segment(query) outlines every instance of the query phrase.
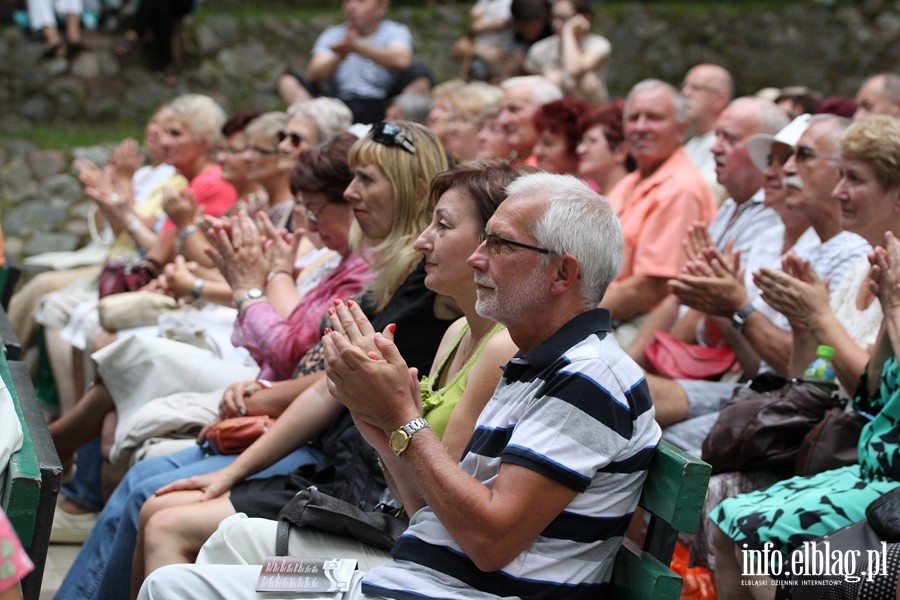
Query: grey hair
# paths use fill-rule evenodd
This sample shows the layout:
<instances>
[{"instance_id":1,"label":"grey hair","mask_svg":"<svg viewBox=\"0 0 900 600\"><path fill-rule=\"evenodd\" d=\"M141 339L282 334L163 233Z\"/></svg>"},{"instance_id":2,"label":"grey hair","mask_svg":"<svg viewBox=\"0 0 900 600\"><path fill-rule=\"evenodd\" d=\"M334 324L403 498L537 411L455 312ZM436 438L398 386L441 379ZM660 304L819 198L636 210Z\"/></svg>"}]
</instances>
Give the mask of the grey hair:
<instances>
[{"instance_id":1,"label":"grey hair","mask_svg":"<svg viewBox=\"0 0 900 600\"><path fill-rule=\"evenodd\" d=\"M317 143L323 143L337 134L347 130L352 123L353 118L350 109L341 101L334 98L320 97L312 99L299 101L290 106L287 112L290 117L305 117L314 124L319 138Z\"/></svg>"},{"instance_id":2,"label":"grey hair","mask_svg":"<svg viewBox=\"0 0 900 600\"><path fill-rule=\"evenodd\" d=\"M516 86L525 84L530 86L531 96L532 103L536 106L564 98L561 88L543 76L537 75L530 75L528 76L520 76L507 79L500 84L501 89L504 91Z\"/></svg>"},{"instance_id":3,"label":"grey hair","mask_svg":"<svg viewBox=\"0 0 900 600\"><path fill-rule=\"evenodd\" d=\"M881 79L883 86L883 92L888 102L893 103L900 102L900 75L896 74L896 73L884 72L872 76L865 81L864 85L870 81Z\"/></svg>"},{"instance_id":4,"label":"grey hair","mask_svg":"<svg viewBox=\"0 0 900 600\"><path fill-rule=\"evenodd\" d=\"M270 138L273 143L277 142L278 133L284 129L287 123L288 117L286 113L282 112L269 112L261 115L249 123L245 129L244 132L247 137L261 137Z\"/></svg>"},{"instance_id":5,"label":"grey hair","mask_svg":"<svg viewBox=\"0 0 900 600\"><path fill-rule=\"evenodd\" d=\"M827 113L814 114L809 120L806 131L808 131L815 124L821 122L829 122L834 123L835 127L831 134L834 147L836 152L838 147L838 141L844 132L852 123L851 119L844 117Z\"/></svg>"},{"instance_id":6,"label":"grey hair","mask_svg":"<svg viewBox=\"0 0 900 600\"><path fill-rule=\"evenodd\" d=\"M221 105L209 96L198 94L185 94L177 97L168 105L172 112L172 117L182 122L191 133L193 137L212 146L222 139L221 130L227 119L227 115Z\"/></svg>"},{"instance_id":7,"label":"grey hair","mask_svg":"<svg viewBox=\"0 0 900 600\"><path fill-rule=\"evenodd\" d=\"M656 89L663 89L669 92L675 109L675 119L677 123L682 124L687 122L687 101L681 93L673 86L663 81L656 79L646 79L634 85L629 92L626 98L624 109L624 114L626 119L631 101L635 93Z\"/></svg>"},{"instance_id":8,"label":"grey hair","mask_svg":"<svg viewBox=\"0 0 900 600\"><path fill-rule=\"evenodd\" d=\"M574 176L545 173L535 173L520 177L507 186L507 196L536 195L548 198L548 208L534 226L532 233L540 246L548 249L555 254L570 254L578 261L581 276L580 293L586 305L595 305L602 299L608 286L618 273L622 263L623 245L623 236L618 218L604 197L596 193L582 180Z\"/></svg>"},{"instance_id":9,"label":"grey hair","mask_svg":"<svg viewBox=\"0 0 900 600\"><path fill-rule=\"evenodd\" d=\"M744 103L756 107L759 130L759 133L771 135L775 135L789 123L790 119L783 109L773 102L766 99L753 96L745 96L734 99L731 103Z\"/></svg>"},{"instance_id":10,"label":"grey hair","mask_svg":"<svg viewBox=\"0 0 900 600\"><path fill-rule=\"evenodd\" d=\"M391 102L402 114L404 120L425 124L429 113L432 107L432 100L430 96L424 94L410 93L406 93L395 96Z\"/></svg>"}]
</instances>

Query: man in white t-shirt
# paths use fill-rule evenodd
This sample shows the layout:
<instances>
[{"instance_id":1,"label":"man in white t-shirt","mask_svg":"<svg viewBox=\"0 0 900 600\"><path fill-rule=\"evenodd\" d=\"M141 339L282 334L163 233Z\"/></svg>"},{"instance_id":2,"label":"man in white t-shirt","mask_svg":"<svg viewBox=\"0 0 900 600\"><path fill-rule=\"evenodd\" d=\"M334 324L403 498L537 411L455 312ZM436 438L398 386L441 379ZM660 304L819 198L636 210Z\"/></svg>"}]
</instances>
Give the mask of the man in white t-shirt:
<instances>
[{"instance_id":1,"label":"man in white t-shirt","mask_svg":"<svg viewBox=\"0 0 900 600\"><path fill-rule=\"evenodd\" d=\"M318 96L333 96L343 101L351 108L356 122L372 123L383 118L387 100L400 93L417 91L426 94L430 91L431 75L426 66L412 62L412 35L405 25L385 18L390 0L343 0L345 22L328 28L316 39L305 75L291 69L280 76L277 83L279 93L286 104Z\"/></svg>"}]
</instances>

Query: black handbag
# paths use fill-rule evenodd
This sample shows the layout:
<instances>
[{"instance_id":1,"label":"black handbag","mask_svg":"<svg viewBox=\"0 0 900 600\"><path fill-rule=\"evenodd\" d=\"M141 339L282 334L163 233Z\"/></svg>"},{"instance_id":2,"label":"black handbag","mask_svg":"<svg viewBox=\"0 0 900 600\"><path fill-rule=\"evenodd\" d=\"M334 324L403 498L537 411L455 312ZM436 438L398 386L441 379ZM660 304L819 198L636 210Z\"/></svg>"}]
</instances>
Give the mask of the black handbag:
<instances>
[{"instance_id":1,"label":"black handbag","mask_svg":"<svg viewBox=\"0 0 900 600\"><path fill-rule=\"evenodd\" d=\"M279 512L276 542L276 556L287 556L290 529L292 525L299 527L308 527L335 534L354 538L367 544L383 549L390 550L408 526L408 518L376 509L372 511L366 511L352 504L319 491L315 486L311 486L295 494L294 498Z\"/></svg>"},{"instance_id":2,"label":"black handbag","mask_svg":"<svg viewBox=\"0 0 900 600\"><path fill-rule=\"evenodd\" d=\"M892 543L900 542L900 488L894 488L869 504L866 510L867 523L885 541Z\"/></svg>"}]
</instances>

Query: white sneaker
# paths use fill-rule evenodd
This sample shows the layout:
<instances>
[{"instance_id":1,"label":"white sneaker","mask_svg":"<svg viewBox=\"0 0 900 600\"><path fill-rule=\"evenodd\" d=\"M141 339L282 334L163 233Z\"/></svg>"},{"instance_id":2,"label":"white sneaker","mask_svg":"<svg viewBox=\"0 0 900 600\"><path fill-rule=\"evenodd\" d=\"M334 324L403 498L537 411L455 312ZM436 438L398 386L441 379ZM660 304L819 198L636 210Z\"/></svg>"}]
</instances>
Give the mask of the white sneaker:
<instances>
[{"instance_id":1,"label":"white sneaker","mask_svg":"<svg viewBox=\"0 0 900 600\"><path fill-rule=\"evenodd\" d=\"M98 518L98 512L91 512L83 514L75 514L67 513L58 506L55 511L50 538L50 544L80 544L85 541Z\"/></svg>"}]
</instances>

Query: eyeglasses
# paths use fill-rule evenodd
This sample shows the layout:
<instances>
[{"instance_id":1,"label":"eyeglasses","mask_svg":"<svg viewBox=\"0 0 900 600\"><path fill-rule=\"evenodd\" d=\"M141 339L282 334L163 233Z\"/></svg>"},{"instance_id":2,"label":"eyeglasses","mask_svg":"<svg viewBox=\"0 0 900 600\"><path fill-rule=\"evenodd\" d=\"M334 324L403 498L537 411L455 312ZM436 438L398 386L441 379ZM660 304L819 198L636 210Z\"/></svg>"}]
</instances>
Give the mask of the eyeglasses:
<instances>
[{"instance_id":1,"label":"eyeglasses","mask_svg":"<svg viewBox=\"0 0 900 600\"><path fill-rule=\"evenodd\" d=\"M286 139L290 139L291 143L294 148L299 148L301 144L305 141L305 137L301 134L296 132L284 131L279 131L277 135L277 141L279 144Z\"/></svg>"},{"instance_id":2,"label":"eyeglasses","mask_svg":"<svg viewBox=\"0 0 900 600\"><path fill-rule=\"evenodd\" d=\"M374 141L381 144L392 147L399 147L412 154L416 154L416 149L412 141L407 138L400 127L392 123L383 122L379 122L371 129L371 136Z\"/></svg>"},{"instance_id":3,"label":"eyeglasses","mask_svg":"<svg viewBox=\"0 0 900 600\"><path fill-rule=\"evenodd\" d=\"M503 247L517 248L531 250L543 254L552 254L550 250L543 248L507 239L494 234L483 232L480 237L480 241L485 243L487 250L492 254L499 255Z\"/></svg>"},{"instance_id":4,"label":"eyeglasses","mask_svg":"<svg viewBox=\"0 0 900 600\"><path fill-rule=\"evenodd\" d=\"M320 215L324 210L327 205L327 203L319 205L318 210L314 211L310 208L305 208L305 214L306 218L309 223L318 223Z\"/></svg>"},{"instance_id":5,"label":"eyeglasses","mask_svg":"<svg viewBox=\"0 0 900 600\"><path fill-rule=\"evenodd\" d=\"M795 157L797 162L804 162L814 158L821 158L825 160L836 162L839 160L839 157L825 154L818 152L807 146L801 145L795 148L792 155Z\"/></svg>"},{"instance_id":6,"label":"eyeglasses","mask_svg":"<svg viewBox=\"0 0 900 600\"><path fill-rule=\"evenodd\" d=\"M224 154L231 155L240 154L247 150L247 147L235 148L227 147L227 146L225 147L221 147L216 150L219 154Z\"/></svg>"},{"instance_id":7,"label":"eyeglasses","mask_svg":"<svg viewBox=\"0 0 900 600\"><path fill-rule=\"evenodd\" d=\"M278 154L278 150L276 149L265 148L257 146L251 146L249 149L258 154L269 156Z\"/></svg>"}]
</instances>

